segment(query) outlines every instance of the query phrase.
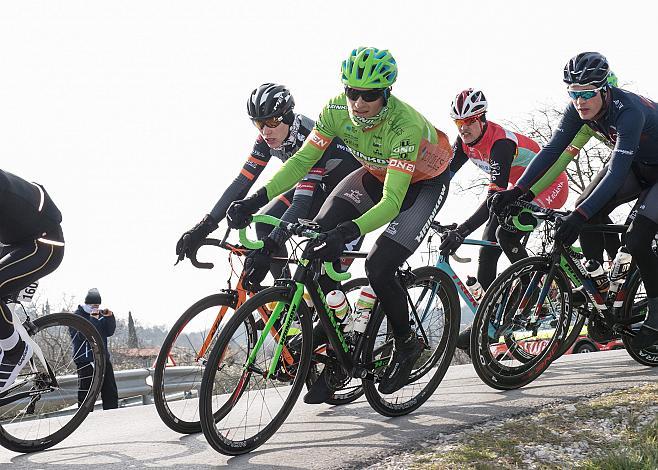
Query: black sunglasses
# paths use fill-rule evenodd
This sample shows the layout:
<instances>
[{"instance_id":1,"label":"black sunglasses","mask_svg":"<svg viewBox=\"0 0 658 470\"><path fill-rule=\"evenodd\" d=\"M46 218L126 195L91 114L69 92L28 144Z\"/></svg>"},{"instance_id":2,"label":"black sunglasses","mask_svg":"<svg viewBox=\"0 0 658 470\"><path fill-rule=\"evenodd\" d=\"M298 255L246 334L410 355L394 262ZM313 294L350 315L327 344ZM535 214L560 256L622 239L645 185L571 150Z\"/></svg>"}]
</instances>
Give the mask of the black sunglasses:
<instances>
[{"instance_id":1,"label":"black sunglasses","mask_svg":"<svg viewBox=\"0 0 658 470\"><path fill-rule=\"evenodd\" d=\"M349 87L345 87L345 93L348 98L352 101L357 101L361 97L364 101L369 102L373 102L384 96L386 89L376 89L360 90Z\"/></svg>"}]
</instances>

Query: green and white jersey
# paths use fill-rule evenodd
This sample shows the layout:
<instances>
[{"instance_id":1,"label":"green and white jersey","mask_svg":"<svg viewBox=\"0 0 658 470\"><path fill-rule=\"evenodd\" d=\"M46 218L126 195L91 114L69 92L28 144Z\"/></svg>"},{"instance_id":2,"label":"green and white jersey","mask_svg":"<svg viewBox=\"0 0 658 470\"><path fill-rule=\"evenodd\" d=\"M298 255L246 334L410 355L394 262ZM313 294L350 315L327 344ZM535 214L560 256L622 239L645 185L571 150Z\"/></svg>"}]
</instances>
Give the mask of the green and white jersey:
<instances>
[{"instance_id":1,"label":"green and white jersey","mask_svg":"<svg viewBox=\"0 0 658 470\"><path fill-rule=\"evenodd\" d=\"M437 176L447 169L451 158L451 147L447 136L436 128L423 116L412 107L393 96L389 97L387 105L379 114L380 118L370 126L357 126L349 115L346 98L344 93L331 100L324 108L309 137L299 151L289 159L265 186L270 199L292 188L320 158L333 139L337 137L343 141L355 157L369 172L383 183L383 195L379 202L355 221L363 235L390 222L398 215L409 185L417 181L429 179Z\"/></svg>"}]
</instances>

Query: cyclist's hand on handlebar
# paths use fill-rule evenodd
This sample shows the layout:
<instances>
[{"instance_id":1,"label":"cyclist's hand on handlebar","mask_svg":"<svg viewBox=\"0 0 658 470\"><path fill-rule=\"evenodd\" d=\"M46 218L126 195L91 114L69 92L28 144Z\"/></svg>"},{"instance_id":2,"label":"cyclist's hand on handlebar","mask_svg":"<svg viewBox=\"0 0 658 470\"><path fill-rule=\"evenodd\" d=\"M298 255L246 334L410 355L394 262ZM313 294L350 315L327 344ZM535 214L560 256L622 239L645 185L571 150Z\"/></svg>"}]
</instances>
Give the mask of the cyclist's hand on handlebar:
<instances>
[{"instance_id":1,"label":"cyclist's hand on handlebar","mask_svg":"<svg viewBox=\"0 0 658 470\"><path fill-rule=\"evenodd\" d=\"M267 275L271 262L271 257L279 248L278 243L268 237L263 240L264 244L263 248L250 252L245 261L244 268L245 275L243 279L243 284L247 289L255 291L259 288L261 283Z\"/></svg>"},{"instance_id":2,"label":"cyclist's hand on handlebar","mask_svg":"<svg viewBox=\"0 0 658 470\"><path fill-rule=\"evenodd\" d=\"M514 187L510 189L498 192L491 196L488 201L489 208L498 216L505 215L505 210L509 205L523 196L524 194L523 190L517 187Z\"/></svg>"},{"instance_id":3,"label":"cyclist's hand on handlebar","mask_svg":"<svg viewBox=\"0 0 658 470\"><path fill-rule=\"evenodd\" d=\"M197 224L191 229L185 232L178 241L176 245L176 254L178 257L178 261L182 261L186 255L187 257L198 248L200 243L211 233L217 228L218 224L213 217L208 214Z\"/></svg>"},{"instance_id":4,"label":"cyclist's hand on handlebar","mask_svg":"<svg viewBox=\"0 0 658 470\"><path fill-rule=\"evenodd\" d=\"M338 259L344 250L346 243L356 239L361 236L360 230L357 224L352 221L342 223L335 228L325 233L321 243L314 243L314 246L309 247L308 252L312 258L324 261L334 261Z\"/></svg>"},{"instance_id":5,"label":"cyclist's hand on handlebar","mask_svg":"<svg viewBox=\"0 0 658 470\"><path fill-rule=\"evenodd\" d=\"M442 242L439 247L440 252L442 256L448 256L454 253L459 248L470 231L467 226L468 225L463 224L454 229L447 232Z\"/></svg>"},{"instance_id":6,"label":"cyclist's hand on handlebar","mask_svg":"<svg viewBox=\"0 0 658 470\"><path fill-rule=\"evenodd\" d=\"M576 210L564 217L559 217L559 223L555 235L555 240L569 246L573 244L577 239L586 221L586 217Z\"/></svg>"},{"instance_id":7,"label":"cyclist's hand on handlebar","mask_svg":"<svg viewBox=\"0 0 658 470\"><path fill-rule=\"evenodd\" d=\"M229 207L227 213L227 222L229 227L233 229L241 229L248 226L252 219L252 215L258 211L262 207L268 203L268 197L264 186L251 196L248 198L242 200L234 201Z\"/></svg>"}]
</instances>

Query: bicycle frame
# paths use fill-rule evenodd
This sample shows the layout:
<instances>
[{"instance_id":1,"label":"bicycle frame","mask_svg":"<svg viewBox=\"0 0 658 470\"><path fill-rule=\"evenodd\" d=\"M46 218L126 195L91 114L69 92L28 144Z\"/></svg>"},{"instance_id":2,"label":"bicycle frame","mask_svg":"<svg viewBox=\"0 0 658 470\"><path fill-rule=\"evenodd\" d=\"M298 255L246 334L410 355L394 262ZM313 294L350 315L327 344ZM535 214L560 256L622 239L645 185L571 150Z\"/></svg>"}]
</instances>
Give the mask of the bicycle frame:
<instances>
[{"instance_id":1,"label":"bicycle frame","mask_svg":"<svg viewBox=\"0 0 658 470\"><path fill-rule=\"evenodd\" d=\"M303 298L304 290L308 292L321 322L327 334L328 340L337 356L338 362L349 372L354 371L354 364L349 347L333 311L327 304L325 296L314 274L319 270L317 260L304 264L299 264L290 284L291 289L294 289L292 299L283 319L280 337L277 340L277 346L267 376L268 380L276 371L279 358L284 349L284 340L287 336L290 326ZM285 307L283 303L279 301L270 316L246 363L245 368L251 366L255 361L257 355L267 336L267 332L274 328L275 322L280 318Z\"/></svg>"},{"instance_id":2,"label":"bicycle frame","mask_svg":"<svg viewBox=\"0 0 658 470\"><path fill-rule=\"evenodd\" d=\"M229 308L237 309L253 294L243 286L244 274L241 274L234 289L230 288L221 291L233 296L233 302L231 306L225 305L221 306L199 350L196 354L195 361L201 360L206 354ZM229 255L245 256L247 249L238 247L226 242L230 230L228 230L221 242L214 239L206 239L199 247L207 245L214 246L218 246L229 250ZM201 263L196 260L196 251L191 258L192 264L197 267L204 269L209 269L214 266L210 263ZM294 359L287 349L283 349L283 356L284 360L289 366L293 363ZM270 316L262 307L259 311L264 323L268 323ZM275 340L279 341L279 335L275 328L272 327L263 331L270 331Z\"/></svg>"},{"instance_id":3,"label":"bicycle frame","mask_svg":"<svg viewBox=\"0 0 658 470\"><path fill-rule=\"evenodd\" d=\"M32 337L27 330L34 332L35 327L30 318L21 301L31 302L33 298L39 283L35 281L27 287L20 291L7 306L12 316L12 320L14 327L19 333L21 337L26 338ZM38 343L30 339L34 355L41 363L48 373L50 381L47 389L33 390L30 391L8 396L11 392L22 385L21 383L16 383L8 389L0 394L0 407L27 397L33 396L37 396L46 391L52 391L58 387L57 379L52 369L46 360L42 350ZM23 323L16 312L18 306L22 308L26 318ZM34 356L30 361L30 367L33 373L35 373Z\"/></svg>"},{"instance_id":4,"label":"bicycle frame","mask_svg":"<svg viewBox=\"0 0 658 470\"><path fill-rule=\"evenodd\" d=\"M460 296L474 315L477 310L479 303L472 295L466 286L452 268L447 257L440 255L435 265L435 267L449 275ZM484 246L499 247L499 244L495 242L483 240L469 239L465 239L462 244L467 245Z\"/></svg>"},{"instance_id":5,"label":"bicycle frame","mask_svg":"<svg viewBox=\"0 0 658 470\"><path fill-rule=\"evenodd\" d=\"M609 327L618 332L623 332L632 336L633 332L624 325L620 324L615 317L616 310L621 308L626 297L630 283L633 277L630 272L625 278L622 285L611 299L599 292L587 271L580 261L581 255L570 248L556 242L548 255L551 260L551 266L546 276L549 280L553 278L555 269L562 269L576 285L581 285L598 314L606 323ZM592 232L624 233L628 226L622 225L605 224L585 226L583 231ZM535 273L524 294L521 302L529 302L537 283L539 273ZM550 283L546 282L540 293L537 303L538 308L542 305L547 295ZM618 330L621 325L621 331Z\"/></svg>"}]
</instances>

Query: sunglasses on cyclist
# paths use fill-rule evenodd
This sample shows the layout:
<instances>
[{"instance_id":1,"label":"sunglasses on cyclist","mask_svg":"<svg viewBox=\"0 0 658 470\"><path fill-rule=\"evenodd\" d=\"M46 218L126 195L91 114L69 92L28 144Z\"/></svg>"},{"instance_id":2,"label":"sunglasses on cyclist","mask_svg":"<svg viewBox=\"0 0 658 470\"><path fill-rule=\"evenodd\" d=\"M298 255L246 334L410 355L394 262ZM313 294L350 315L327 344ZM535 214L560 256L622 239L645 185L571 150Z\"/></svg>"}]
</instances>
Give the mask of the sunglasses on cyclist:
<instances>
[{"instance_id":1,"label":"sunglasses on cyclist","mask_svg":"<svg viewBox=\"0 0 658 470\"><path fill-rule=\"evenodd\" d=\"M568 90L568 94L572 100L576 100L579 98L586 100L593 98L603 87L601 87L591 90L584 90L580 91Z\"/></svg>"},{"instance_id":2,"label":"sunglasses on cyclist","mask_svg":"<svg viewBox=\"0 0 658 470\"><path fill-rule=\"evenodd\" d=\"M257 128L261 130L266 126L269 128L275 128L280 125L283 119L283 115L278 117L274 117L262 120L254 119L252 121Z\"/></svg>"},{"instance_id":3,"label":"sunglasses on cyclist","mask_svg":"<svg viewBox=\"0 0 658 470\"><path fill-rule=\"evenodd\" d=\"M384 96L385 89L376 89L360 90L349 87L345 87L345 93L348 98L352 101L357 101L361 97L364 101L369 102L373 102Z\"/></svg>"},{"instance_id":4,"label":"sunglasses on cyclist","mask_svg":"<svg viewBox=\"0 0 658 470\"><path fill-rule=\"evenodd\" d=\"M464 125L468 126L472 124L480 119L480 115L476 115L478 116L472 116L467 118L461 119L455 119L454 121L457 127L461 127Z\"/></svg>"}]
</instances>

